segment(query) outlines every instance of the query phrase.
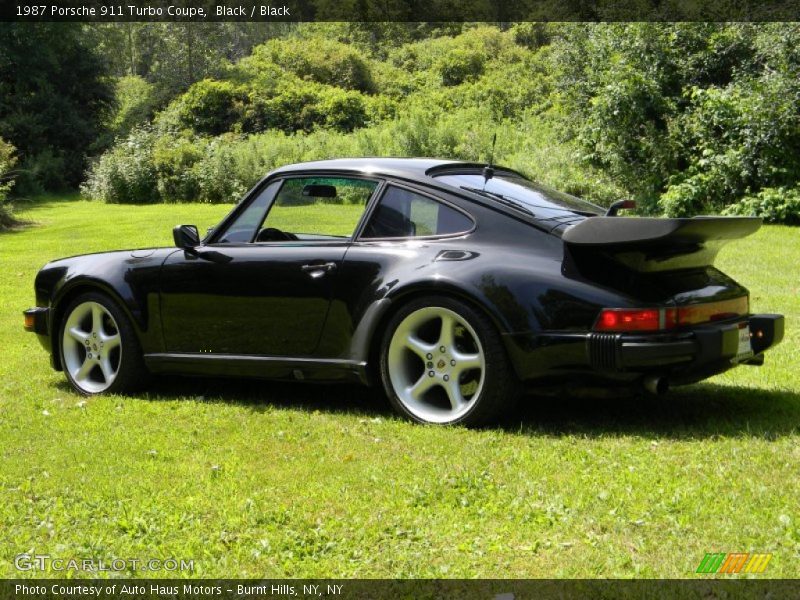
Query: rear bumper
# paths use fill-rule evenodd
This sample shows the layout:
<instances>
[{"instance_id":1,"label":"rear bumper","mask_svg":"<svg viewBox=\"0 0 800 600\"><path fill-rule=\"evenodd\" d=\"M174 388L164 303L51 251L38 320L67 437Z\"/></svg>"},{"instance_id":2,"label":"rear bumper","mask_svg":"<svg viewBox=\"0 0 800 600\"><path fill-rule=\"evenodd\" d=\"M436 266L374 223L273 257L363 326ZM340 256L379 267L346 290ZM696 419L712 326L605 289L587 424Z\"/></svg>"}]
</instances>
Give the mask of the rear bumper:
<instances>
[{"instance_id":1,"label":"rear bumper","mask_svg":"<svg viewBox=\"0 0 800 600\"><path fill-rule=\"evenodd\" d=\"M741 364L762 364L764 352L781 341L784 334L784 316L774 314L761 314L722 323L708 323L685 331L653 334L585 333L553 333L537 335L510 335L505 338L518 373L523 380L565 374L581 374L622 381L634 380L645 374L655 374L669 377L671 382L676 384L696 382ZM752 354L739 354L739 342L740 330L749 325Z\"/></svg>"},{"instance_id":2,"label":"rear bumper","mask_svg":"<svg viewBox=\"0 0 800 600\"><path fill-rule=\"evenodd\" d=\"M591 366L601 369L631 369L685 363L697 365L722 360L736 362L746 362L782 340L784 333L784 317L780 315L753 315L748 318L730 323L699 326L682 334L663 334L650 336L590 333L587 337L587 350ZM752 356L739 356L739 332L745 326L749 326L752 350Z\"/></svg>"}]
</instances>

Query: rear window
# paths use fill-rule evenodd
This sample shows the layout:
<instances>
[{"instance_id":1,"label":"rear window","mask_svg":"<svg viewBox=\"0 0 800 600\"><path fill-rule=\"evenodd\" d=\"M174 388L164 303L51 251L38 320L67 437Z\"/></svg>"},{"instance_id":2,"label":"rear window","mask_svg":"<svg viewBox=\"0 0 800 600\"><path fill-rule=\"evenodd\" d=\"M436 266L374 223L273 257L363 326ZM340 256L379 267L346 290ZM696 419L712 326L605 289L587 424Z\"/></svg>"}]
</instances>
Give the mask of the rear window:
<instances>
[{"instance_id":1,"label":"rear window","mask_svg":"<svg viewBox=\"0 0 800 600\"><path fill-rule=\"evenodd\" d=\"M364 231L361 238L368 239L425 237L430 236L452 235L469 232L473 226L472 220L464 214L433 199L403 188L389 185Z\"/></svg>"},{"instance_id":2,"label":"rear window","mask_svg":"<svg viewBox=\"0 0 800 600\"><path fill-rule=\"evenodd\" d=\"M454 187L472 191L483 195L496 197L500 202L505 200L507 205L516 205L521 210L528 212L539 218L546 218L562 216L566 213L575 213L589 216L604 214L604 209L587 201L530 181L516 174L497 170L491 179L485 180L482 173L444 173L433 176L439 181Z\"/></svg>"}]
</instances>

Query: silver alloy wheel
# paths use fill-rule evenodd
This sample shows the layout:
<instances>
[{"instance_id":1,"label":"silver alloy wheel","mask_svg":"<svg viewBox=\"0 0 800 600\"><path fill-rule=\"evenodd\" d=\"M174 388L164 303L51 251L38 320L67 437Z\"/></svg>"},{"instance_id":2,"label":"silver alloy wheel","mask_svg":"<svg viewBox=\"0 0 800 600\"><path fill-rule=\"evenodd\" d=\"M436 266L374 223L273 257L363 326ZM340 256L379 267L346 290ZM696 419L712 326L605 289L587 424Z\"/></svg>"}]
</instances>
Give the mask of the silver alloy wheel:
<instances>
[{"instance_id":1,"label":"silver alloy wheel","mask_svg":"<svg viewBox=\"0 0 800 600\"><path fill-rule=\"evenodd\" d=\"M406 316L396 328L388 348L388 363L389 379L399 400L408 411L421 420L434 423L446 423L456 421L473 407L480 395L485 377L485 361L484 352L477 334L470 324L456 312L443 307L432 306L419 309Z\"/></svg>"},{"instance_id":2,"label":"silver alloy wheel","mask_svg":"<svg viewBox=\"0 0 800 600\"><path fill-rule=\"evenodd\" d=\"M110 312L102 304L92 301L87 301L76 306L68 316L63 330L62 345L62 354L65 368L76 386L86 393L100 393L108 389L113 383L119 371L122 355L121 339L117 324Z\"/></svg>"}]
</instances>

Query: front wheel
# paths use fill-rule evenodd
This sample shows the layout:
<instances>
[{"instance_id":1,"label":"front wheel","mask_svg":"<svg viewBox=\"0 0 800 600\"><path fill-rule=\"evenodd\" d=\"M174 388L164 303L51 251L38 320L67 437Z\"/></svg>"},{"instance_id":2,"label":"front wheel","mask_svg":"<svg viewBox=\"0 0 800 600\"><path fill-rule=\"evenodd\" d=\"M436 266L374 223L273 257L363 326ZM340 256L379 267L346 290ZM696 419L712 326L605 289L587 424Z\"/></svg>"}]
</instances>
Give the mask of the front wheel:
<instances>
[{"instance_id":1,"label":"front wheel","mask_svg":"<svg viewBox=\"0 0 800 600\"><path fill-rule=\"evenodd\" d=\"M60 332L60 349L63 369L71 386L78 392L85 395L126 392L132 391L148 377L135 333L128 319L118 306L105 295L97 293L87 293L76 298L66 309Z\"/></svg>"},{"instance_id":2,"label":"front wheel","mask_svg":"<svg viewBox=\"0 0 800 600\"><path fill-rule=\"evenodd\" d=\"M518 382L509 364L499 335L488 318L464 303L447 297L430 297L417 300L402 307L389 323L382 347L380 369L382 382L392 405L402 415L421 423L479 425L495 420L512 407L518 394Z\"/></svg>"}]
</instances>

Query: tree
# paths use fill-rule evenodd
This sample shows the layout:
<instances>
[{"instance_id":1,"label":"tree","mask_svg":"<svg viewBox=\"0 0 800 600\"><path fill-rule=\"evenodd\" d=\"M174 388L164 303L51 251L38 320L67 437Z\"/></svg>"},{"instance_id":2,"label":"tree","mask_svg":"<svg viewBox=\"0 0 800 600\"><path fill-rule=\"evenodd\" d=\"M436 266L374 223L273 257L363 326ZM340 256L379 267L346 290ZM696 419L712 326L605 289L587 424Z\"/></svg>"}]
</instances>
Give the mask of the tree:
<instances>
[{"instance_id":1,"label":"tree","mask_svg":"<svg viewBox=\"0 0 800 600\"><path fill-rule=\"evenodd\" d=\"M2 23L0 27L0 135L18 148L21 168L17 186L25 192L74 187L81 181L86 165L86 158L101 130L104 116L113 103L113 89L107 77L104 62L83 37L81 24L16 24Z\"/></svg>"}]
</instances>

